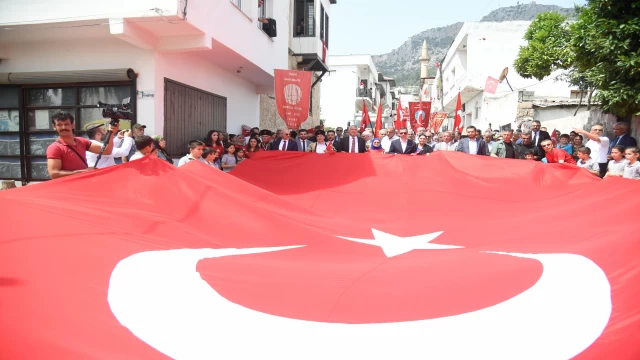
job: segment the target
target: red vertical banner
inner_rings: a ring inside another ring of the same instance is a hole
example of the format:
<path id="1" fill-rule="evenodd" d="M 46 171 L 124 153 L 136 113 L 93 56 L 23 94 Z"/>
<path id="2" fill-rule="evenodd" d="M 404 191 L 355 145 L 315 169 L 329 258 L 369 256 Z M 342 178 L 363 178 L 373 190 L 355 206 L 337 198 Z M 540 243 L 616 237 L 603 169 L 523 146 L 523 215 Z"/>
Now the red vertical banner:
<path id="1" fill-rule="evenodd" d="M 427 127 L 429 123 L 429 118 L 431 110 L 431 102 L 409 102 L 409 114 L 411 127 L 415 132 L 418 127 Z"/>
<path id="2" fill-rule="evenodd" d="M 463 127 L 464 125 L 462 117 L 462 109 L 461 96 L 459 92 L 457 99 L 456 111 L 454 119 L 454 123 L 453 130 L 458 131 L 461 135 L 462 133 Z"/>
<path id="3" fill-rule="evenodd" d="M 279 115 L 285 122 L 288 128 L 293 129 L 298 129 L 303 122 L 307 120 L 309 112 L 311 90 L 312 72 L 291 70 L 274 70 L 275 76 L 275 92 L 276 104 Z"/>

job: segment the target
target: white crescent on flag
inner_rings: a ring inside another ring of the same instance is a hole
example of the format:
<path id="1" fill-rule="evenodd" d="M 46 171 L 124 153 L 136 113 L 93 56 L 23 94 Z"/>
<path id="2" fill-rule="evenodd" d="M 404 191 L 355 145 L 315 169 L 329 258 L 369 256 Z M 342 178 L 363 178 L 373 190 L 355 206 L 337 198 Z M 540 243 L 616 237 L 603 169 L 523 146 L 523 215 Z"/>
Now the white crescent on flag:
<path id="1" fill-rule="evenodd" d="M 199 261 L 205 259 L 283 251 L 296 251 L 305 246 L 240 249 L 181 249 L 141 252 L 121 260 L 112 272 L 109 285 L 108 300 L 111 310 L 119 322 L 144 342 L 170 357 L 178 359 L 255 359 L 266 358 L 289 359 L 525 359 L 566 359 L 574 357 L 592 344 L 600 335 L 607 324 L 612 310 L 610 285 L 605 274 L 594 262 L 580 255 L 568 254 L 541 254 L 495 253 L 500 255 L 538 260 L 543 266 L 542 276 L 531 288 L 504 302 L 476 311 L 440 318 L 390 323 L 352 324 L 317 322 L 287 318 L 259 312 L 229 301 L 202 279 L 196 268 Z M 458 251 L 449 246 L 413 243 L 413 249 L 450 249 L 434 251 Z M 412 249 L 386 249 L 387 256 L 397 256 Z M 439 233 L 424 235 L 427 243 Z M 378 246 L 389 246 L 383 238 Z"/>

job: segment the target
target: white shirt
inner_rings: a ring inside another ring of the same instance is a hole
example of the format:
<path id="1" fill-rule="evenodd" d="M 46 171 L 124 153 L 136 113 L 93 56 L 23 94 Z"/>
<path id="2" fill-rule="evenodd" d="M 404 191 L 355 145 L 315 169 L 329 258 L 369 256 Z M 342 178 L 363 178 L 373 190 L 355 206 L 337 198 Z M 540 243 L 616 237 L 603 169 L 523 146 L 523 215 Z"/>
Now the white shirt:
<path id="1" fill-rule="evenodd" d="M 304 139 L 300 139 L 299 138 L 298 143 L 301 148 L 301 149 L 298 150 L 303 152 L 307 150 L 308 146 L 311 142 L 307 139 L 303 140 Z"/>
<path id="2" fill-rule="evenodd" d="M 540 142 L 540 131 L 537 132 L 533 131 L 532 132 L 532 140 L 535 139 L 535 141 L 534 145 L 538 146 Z"/>
<path id="3" fill-rule="evenodd" d="M 453 142 L 450 143 L 438 142 L 434 148 L 434 151 L 455 151 L 456 144 Z"/>
<path id="4" fill-rule="evenodd" d="M 469 154 L 476 155 L 478 151 L 478 143 L 477 139 L 469 139 Z"/>
<path id="5" fill-rule="evenodd" d="M 391 141 L 392 141 L 399 138 L 398 136 L 394 135 L 394 137 L 390 139 L 388 136 L 384 136 L 381 140 L 381 145 L 385 152 L 388 152 L 390 147 Z"/>
<path id="6" fill-rule="evenodd" d="M 403 154 L 406 150 L 407 145 L 407 141 L 403 141 L 401 138 L 400 141 L 402 149 Z"/>
<path id="7" fill-rule="evenodd" d="M 187 154 L 187 155 L 181 158 L 178 164 L 178 167 L 180 167 L 186 164 L 191 161 L 196 160 L 190 154 Z M 206 164 L 206 161 L 200 157 L 197 160 Z"/>
<path id="8" fill-rule="evenodd" d="M 97 168 L 104 168 L 115 165 L 114 158 L 118 158 L 123 157 L 128 155 L 134 143 L 133 138 L 129 137 L 124 137 L 124 139 L 115 138 L 113 147 L 111 155 L 105 155 L 103 154 L 98 164 Z M 97 159 L 98 155 L 90 152 L 86 152 L 86 157 L 88 166 L 93 167 Z M 102 146 L 104 144 L 96 140 L 89 140 L 93 143 Z M 122 143 L 122 147 L 117 147 L 121 143 Z"/>
<path id="9" fill-rule="evenodd" d="M 293 140 L 290 139 L 286 140 L 282 139 L 279 146 L 279 150 L 282 151 L 286 151 L 285 145 L 285 141 L 286 141 L 286 145 L 288 148 L 288 143 Z"/>
<path id="10" fill-rule="evenodd" d="M 316 143 L 316 151 L 314 152 L 324 154 L 326 149 L 327 149 L 327 143 Z"/>
<path id="11" fill-rule="evenodd" d="M 349 136 L 348 140 L 349 142 L 349 152 L 353 152 L 357 153 L 359 149 L 358 148 L 358 141 L 357 137 L 355 137 Z M 352 146 L 354 146 L 353 150 L 352 147 Z"/>
<path id="12" fill-rule="evenodd" d="M 138 151 L 128 160 L 131 161 L 132 161 L 143 158 L 146 155 Z"/>
<path id="13" fill-rule="evenodd" d="M 608 163 L 607 155 L 609 146 L 609 138 L 602 136 L 598 138 L 600 138 L 600 143 L 591 139 L 584 145 L 591 150 L 591 158 L 595 160 L 599 163 Z"/>

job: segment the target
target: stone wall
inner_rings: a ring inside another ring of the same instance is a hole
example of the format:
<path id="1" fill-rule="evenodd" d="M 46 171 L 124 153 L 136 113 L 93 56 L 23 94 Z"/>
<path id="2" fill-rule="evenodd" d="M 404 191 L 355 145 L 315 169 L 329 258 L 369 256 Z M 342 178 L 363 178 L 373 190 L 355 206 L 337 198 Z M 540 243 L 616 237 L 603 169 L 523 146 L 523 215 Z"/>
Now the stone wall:
<path id="1" fill-rule="evenodd" d="M 260 122 L 259 127 L 262 129 L 268 129 L 273 131 L 284 128 L 286 125 L 277 112 L 274 95 L 260 94 Z M 320 124 L 320 110 L 321 80 L 312 90 L 312 112 L 307 120 L 300 127 L 302 128 L 308 129 Z M 302 67 L 298 66 L 298 59 L 289 52 L 288 62 L 289 66 L 289 69 L 302 70 Z M 317 76 L 315 74 L 312 82 L 316 80 Z"/>

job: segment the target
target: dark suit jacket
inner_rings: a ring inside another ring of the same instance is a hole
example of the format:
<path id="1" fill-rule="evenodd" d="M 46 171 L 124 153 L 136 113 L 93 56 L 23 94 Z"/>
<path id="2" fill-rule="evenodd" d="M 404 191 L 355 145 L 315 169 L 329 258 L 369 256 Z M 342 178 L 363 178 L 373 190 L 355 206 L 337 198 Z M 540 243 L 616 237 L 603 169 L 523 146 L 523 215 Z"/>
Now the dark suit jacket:
<path id="1" fill-rule="evenodd" d="M 335 149 L 339 152 L 349 152 L 350 148 L 350 143 L 351 139 L 348 135 L 348 137 L 343 138 L 337 143 L 333 145 L 337 145 Z M 357 137 L 358 147 L 358 153 L 364 153 L 367 151 L 366 148 L 366 143 L 363 138 Z"/>
<path id="2" fill-rule="evenodd" d="M 287 151 L 298 151 L 298 148 L 296 140 L 290 139 L 288 140 L 287 141 Z M 282 139 L 280 138 L 275 140 L 274 140 L 271 145 L 271 150 L 279 150 L 281 143 Z"/>
<path id="3" fill-rule="evenodd" d="M 616 143 L 617 137 L 614 138 L 610 143 L 610 148 L 614 146 L 615 145 L 620 145 L 625 147 L 633 147 L 637 146 L 637 142 L 635 138 L 632 137 L 628 134 L 624 134 L 619 140 L 617 144 Z"/>
<path id="4" fill-rule="evenodd" d="M 430 145 L 426 144 L 425 145 L 420 152 L 417 153 L 417 155 L 424 155 L 433 152 L 433 148 Z M 416 147 L 417 149 L 417 145 L 416 143 Z"/>
<path id="5" fill-rule="evenodd" d="M 469 139 L 468 137 L 466 138 L 462 138 L 458 143 L 456 149 L 456 151 L 462 152 L 469 153 Z M 486 156 L 490 155 L 490 154 L 486 152 L 487 148 L 485 144 L 483 139 L 478 139 L 477 142 L 478 147 L 477 151 L 477 155 L 482 155 Z"/>
<path id="6" fill-rule="evenodd" d="M 407 139 L 407 144 L 406 148 L 404 152 L 402 150 L 401 139 L 396 139 L 391 142 L 390 147 L 388 153 L 391 154 L 411 154 L 416 152 L 417 148 L 416 144 L 413 140 L 409 139 Z"/>
<path id="7" fill-rule="evenodd" d="M 544 150 L 541 145 L 542 141 L 547 140 L 551 140 L 550 134 L 548 132 L 544 131 L 539 131 L 539 137 L 540 137 L 537 142 L 537 145 L 538 147 L 542 152 L 544 155 Z M 532 142 L 534 141 L 534 137 L 535 135 L 533 131 L 532 132 Z"/>

